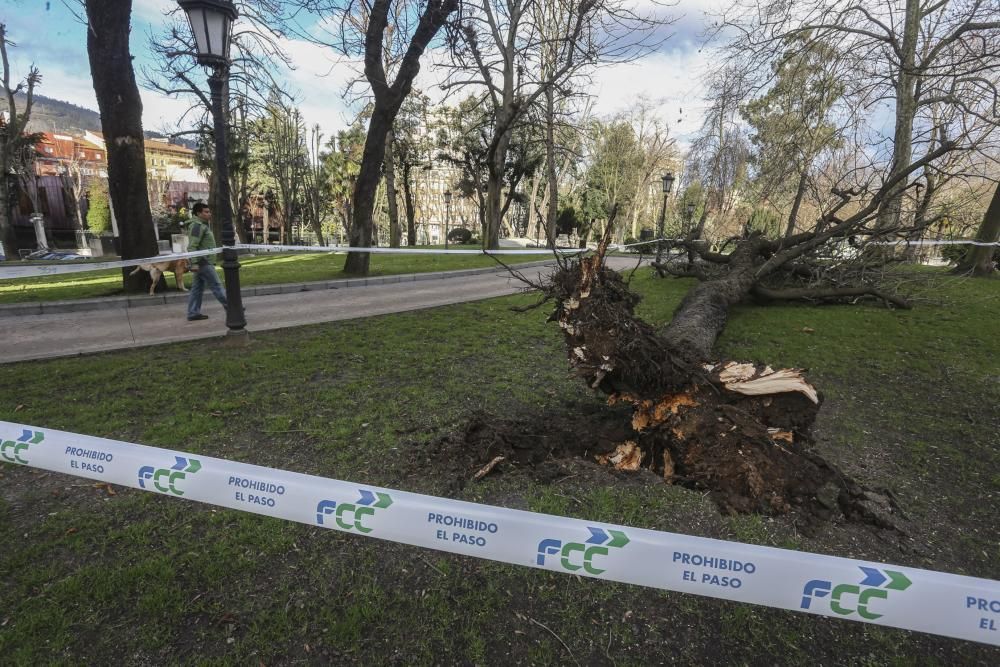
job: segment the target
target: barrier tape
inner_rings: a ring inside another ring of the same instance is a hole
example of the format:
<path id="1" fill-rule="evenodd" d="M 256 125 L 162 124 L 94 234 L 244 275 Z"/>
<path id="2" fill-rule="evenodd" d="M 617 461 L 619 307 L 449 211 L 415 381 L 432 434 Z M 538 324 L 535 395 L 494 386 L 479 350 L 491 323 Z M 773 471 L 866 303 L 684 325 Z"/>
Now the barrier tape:
<path id="1" fill-rule="evenodd" d="M 215 248 L 206 250 L 160 255 L 153 257 L 107 262 L 92 262 L 72 264 L 62 261 L 48 265 L 42 265 L 36 264 L 20 266 L 5 266 L 0 263 L 0 279 L 11 279 L 59 274 L 77 273 L 128 267 L 159 262 L 165 262 L 220 253 L 223 248 Z"/>
<path id="2" fill-rule="evenodd" d="M 0 420 L 0 460 L 281 519 L 462 555 L 547 570 L 952 637 L 1000 646 L 1000 582 L 933 571 L 540 514 L 363 485 L 199 455 L 8 422 Z"/>
<path id="3" fill-rule="evenodd" d="M 399 248 L 373 247 L 275 245 L 251 244 L 235 244 L 235 249 L 270 252 L 299 252 L 332 253 L 365 252 L 375 254 L 439 254 L 470 255 L 527 255 L 580 254 L 590 249 L 505 249 L 501 250 L 461 249 L 451 250 L 403 247 Z M 222 247 L 202 251 L 168 254 L 138 259 L 107 262 L 69 263 L 61 261 L 48 265 L 36 264 L 21 266 L 0 266 L 0 280 L 95 271 L 128 267 L 157 262 L 163 262 L 221 253 Z M 875 241 L 873 245 L 957 245 L 1000 246 L 1000 242 L 987 242 L 956 240 L 926 241 Z M 663 242 L 680 241 L 684 239 L 653 239 L 653 240 L 623 245 L 613 245 L 609 247 L 617 250 Z"/>
<path id="4" fill-rule="evenodd" d="M 970 240 L 897 240 L 895 241 L 888 241 L 874 242 L 873 245 L 909 245 L 924 246 L 947 245 L 962 245 L 985 246 L 1000 246 L 1000 242 L 985 242 Z"/>
<path id="5" fill-rule="evenodd" d="M 399 248 L 381 247 L 320 246 L 274 245 L 249 244 L 237 244 L 235 248 L 248 250 L 279 252 L 309 252 L 332 253 L 361 252 L 376 254 L 439 254 L 472 255 L 551 255 L 555 252 L 562 254 L 576 254 L 587 252 L 588 248 L 578 249 L 518 249 L 484 250 L 480 248 L 447 250 L 431 248 L 412 248 L 404 246 Z"/>
<path id="6" fill-rule="evenodd" d="M 50 264 L 35 264 L 19 266 L 5 266 L 0 262 L 0 280 L 95 271 L 128 267 L 157 262 L 163 262 L 222 253 L 222 247 L 212 249 L 190 252 L 159 255 L 155 257 L 106 262 L 69 263 L 61 261 Z M 450 250 L 415 248 L 393 248 L 329 246 L 260 245 L 254 244 L 235 244 L 236 250 L 245 250 L 279 252 L 300 252 L 333 253 L 356 252 L 408 254 L 438 254 L 507 255 L 511 254 L 524 255 L 553 255 L 553 249 L 514 249 L 498 250 L 466 249 Z M 588 249 L 560 249 L 556 251 L 563 254 L 575 254 L 586 252 Z"/>

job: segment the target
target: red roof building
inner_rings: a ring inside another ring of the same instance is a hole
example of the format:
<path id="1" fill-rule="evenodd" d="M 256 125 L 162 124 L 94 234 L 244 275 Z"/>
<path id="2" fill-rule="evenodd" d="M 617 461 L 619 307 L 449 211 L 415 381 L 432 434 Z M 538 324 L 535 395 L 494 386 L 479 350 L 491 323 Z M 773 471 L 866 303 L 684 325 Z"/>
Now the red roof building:
<path id="1" fill-rule="evenodd" d="M 104 148 L 83 138 L 55 133 L 42 133 L 41 138 L 36 144 L 36 173 L 40 176 L 55 176 L 63 174 L 74 163 L 79 166 L 82 174 L 88 177 L 95 176 L 106 177 L 106 152 Z"/>

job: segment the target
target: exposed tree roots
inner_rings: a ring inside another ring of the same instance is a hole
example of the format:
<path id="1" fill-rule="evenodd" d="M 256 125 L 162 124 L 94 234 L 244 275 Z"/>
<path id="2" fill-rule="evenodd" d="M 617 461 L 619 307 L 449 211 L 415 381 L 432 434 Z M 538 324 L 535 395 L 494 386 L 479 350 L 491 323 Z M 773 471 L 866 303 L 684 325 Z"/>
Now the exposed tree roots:
<path id="1" fill-rule="evenodd" d="M 734 274 L 726 284 L 703 283 L 690 292 L 662 332 L 637 318 L 633 310 L 639 299 L 618 274 L 603 265 L 607 237 L 596 254 L 563 266 L 544 288 L 557 305 L 551 317 L 563 331 L 570 364 L 582 381 L 608 395 L 608 404 L 629 407 L 631 418 L 616 435 L 585 439 L 582 447 L 592 459 L 620 470 L 651 470 L 670 482 L 707 491 L 723 512 L 785 513 L 796 507 L 821 520 L 843 516 L 891 528 L 898 509 L 890 494 L 863 488 L 809 450 L 810 432 L 823 399 L 797 369 L 773 369 L 766 366 L 708 359 L 706 352 L 724 326 L 729 307 L 752 290 L 753 279 Z"/>

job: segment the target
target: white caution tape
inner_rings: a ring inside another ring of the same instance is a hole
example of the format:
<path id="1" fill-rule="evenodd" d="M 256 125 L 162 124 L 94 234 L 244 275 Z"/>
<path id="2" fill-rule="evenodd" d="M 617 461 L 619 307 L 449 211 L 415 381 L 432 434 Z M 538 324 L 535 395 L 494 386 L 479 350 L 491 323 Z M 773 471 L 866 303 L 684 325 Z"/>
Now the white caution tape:
<path id="1" fill-rule="evenodd" d="M 902 245 L 925 246 L 950 245 L 996 246 L 1000 246 L 1000 242 L 983 242 L 971 240 L 897 240 L 893 241 L 882 241 L 872 243 L 875 245 Z"/>
<path id="2" fill-rule="evenodd" d="M 484 250 L 480 248 L 447 250 L 442 249 L 401 247 L 397 248 L 383 247 L 318 246 L 278 245 L 246 244 L 238 244 L 236 248 L 242 250 L 281 252 L 301 252 L 340 253 L 359 252 L 377 254 L 405 254 L 500 255 L 551 255 L 555 252 L 562 254 L 576 254 L 585 252 L 589 249 L 518 249 Z"/>
<path id="3" fill-rule="evenodd" d="M 57 261 L 50 264 L 36 264 L 17 266 L 7 266 L 0 263 L 0 279 L 9 279 L 96 271 L 128 267 L 161 262 L 166 262 L 221 253 L 222 247 L 204 250 L 181 253 L 159 255 L 154 257 L 116 261 L 104 262 L 69 263 L 65 261 Z"/>
<path id="4" fill-rule="evenodd" d="M 339 253 L 361 252 L 377 254 L 482 255 L 550 255 L 556 254 L 571 255 L 589 252 L 588 248 L 576 249 L 503 249 L 499 250 L 467 249 L 451 250 L 403 247 L 397 248 L 374 247 L 322 246 L 236 244 L 235 249 L 262 252 L 294 252 Z M 104 262 L 71 263 L 60 261 L 49 264 L 35 264 L 15 266 L 0 265 L 0 280 L 96 271 L 128 267 L 157 262 L 163 262 L 221 253 L 223 248 L 214 248 L 209 250 L 162 255 L 138 259 Z M 943 240 L 939 241 L 890 241 L 874 242 L 875 245 L 956 245 L 1000 246 L 1000 242 L 984 242 L 960 240 Z M 610 245 L 612 249 L 618 250 L 664 242 L 682 241 L 684 239 L 655 239 L 626 245 Z"/>
<path id="5" fill-rule="evenodd" d="M 613 244 L 609 245 L 609 248 L 617 250 L 640 246 L 644 246 L 661 243 L 674 242 L 681 242 L 686 240 L 684 239 L 661 238 L 655 239 L 628 244 Z"/>
<path id="6" fill-rule="evenodd" d="M 936 634 L 1000 646 L 1000 582 L 933 571 L 607 524 L 458 501 L 329 479 L 204 456 L 0 421 L 0 460 L 311 525 L 463 555 L 565 573 Z"/>

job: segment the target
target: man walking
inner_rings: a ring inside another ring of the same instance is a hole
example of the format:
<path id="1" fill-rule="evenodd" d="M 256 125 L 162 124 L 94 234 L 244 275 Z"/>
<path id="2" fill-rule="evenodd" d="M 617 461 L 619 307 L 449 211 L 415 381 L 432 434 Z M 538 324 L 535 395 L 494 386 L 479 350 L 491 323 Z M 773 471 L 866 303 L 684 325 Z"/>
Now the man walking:
<path id="1" fill-rule="evenodd" d="M 214 255 L 207 255 L 196 258 L 197 267 L 188 299 L 187 316 L 188 321 L 194 321 L 207 319 L 207 315 L 201 314 L 202 296 L 206 283 L 218 301 L 227 309 L 227 302 L 224 289 L 216 272 L 214 264 Z M 194 217 L 189 221 L 188 228 L 189 239 L 188 252 L 216 248 L 214 235 L 209 224 L 211 217 L 211 211 L 207 204 L 199 202 L 193 206 L 192 210 Z"/>

